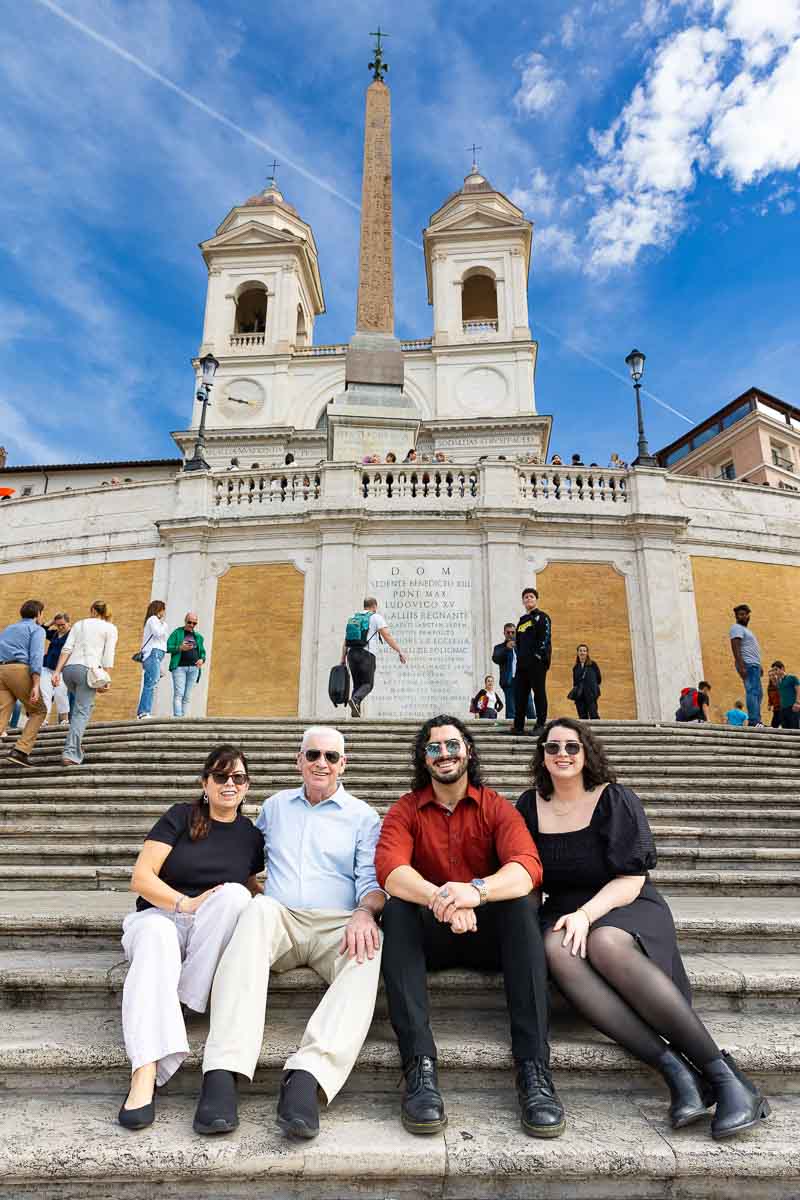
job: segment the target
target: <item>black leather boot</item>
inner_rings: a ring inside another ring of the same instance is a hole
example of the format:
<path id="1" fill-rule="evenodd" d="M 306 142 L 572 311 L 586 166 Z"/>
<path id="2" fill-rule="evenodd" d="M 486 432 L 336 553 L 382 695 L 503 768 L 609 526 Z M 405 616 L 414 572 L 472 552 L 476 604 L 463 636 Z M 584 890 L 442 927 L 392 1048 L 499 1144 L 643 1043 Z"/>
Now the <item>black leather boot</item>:
<path id="1" fill-rule="evenodd" d="M 689 1062 L 671 1048 L 667 1048 L 654 1065 L 663 1077 L 670 1091 L 671 1099 L 669 1114 L 673 1128 L 681 1128 L 701 1118 L 716 1101 L 711 1086 Z"/>
<path id="2" fill-rule="evenodd" d="M 239 1123 L 237 1103 L 237 1087 L 235 1073 L 225 1070 L 217 1069 L 204 1073 L 201 1093 L 193 1123 L 194 1131 L 201 1134 L 219 1134 L 231 1132 L 237 1128 Z"/>
<path id="3" fill-rule="evenodd" d="M 302 1070 L 291 1070 L 284 1073 L 281 1085 L 276 1118 L 278 1125 L 287 1136 L 309 1139 L 316 1137 L 319 1132 L 318 1084 L 316 1078 L 309 1072 Z"/>
<path id="4" fill-rule="evenodd" d="M 555 1089 L 548 1064 L 544 1060 L 531 1059 L 517 1060 L 516 1084 L 521 1110 L 521 1121 L 524 1131 L 531 1136 L 546 1138 L 560 1136 L 565 1128 L 565 1116 L 563 1106 Z"/>
<path id="5" fill-rule="evenodd" d="M 742 1131 L 753 1127 L 770 1115 L 770 1106 L 757 1088 L 738 1067 L 734 1059 L 724 1050 L 720 1057 L 712 1060 L 703 1066 L 702 1073 L 712 1088 L 716 1104 L 716 1110 L 711 1125 L 712 1137 L 717 1140 L 732 1136 Z"/>
<path id="6" fill-rule="evenodd" d="M 401 1119 L 406 1130 L 415 1134 L 427 1135 L 439 1132 L 447 1126 L 447 1118 L 442 1097 L 438 1087 L 436 1060 L 428 1056 L 416 1056 L 404 1065 L 405 1091 L 401 1108 Z"/>

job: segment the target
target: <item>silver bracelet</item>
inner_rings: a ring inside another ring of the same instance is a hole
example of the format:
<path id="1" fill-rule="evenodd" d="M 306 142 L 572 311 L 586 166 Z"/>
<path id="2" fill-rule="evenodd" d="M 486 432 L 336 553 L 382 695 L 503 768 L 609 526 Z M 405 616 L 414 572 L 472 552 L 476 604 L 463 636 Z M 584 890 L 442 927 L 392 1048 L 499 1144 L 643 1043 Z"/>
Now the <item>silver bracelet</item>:
<path id="1" fill-rule="evenodd" d="M 174 913 L 176 914 L 183 915 L 180 906 L 187 898 L 185 895 L 180 895 L 174 906 Z"/>

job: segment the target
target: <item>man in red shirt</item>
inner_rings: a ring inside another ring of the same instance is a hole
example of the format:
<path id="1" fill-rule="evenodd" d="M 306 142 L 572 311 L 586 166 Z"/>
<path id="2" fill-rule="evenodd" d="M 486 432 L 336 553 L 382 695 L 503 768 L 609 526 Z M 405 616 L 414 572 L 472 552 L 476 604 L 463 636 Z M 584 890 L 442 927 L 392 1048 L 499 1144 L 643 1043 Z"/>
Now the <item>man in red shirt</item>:
<path id="1" fill-rule="evenodd" d="M 507 800 L 482 784 L 480 764 L 473 738 L 461 720 L 443 714 L 424 723 L 415 741 L 413 790 L 400 798 L 385 817 L 374 860 L 378 882 L 390 894 L 383 913 L 384 948 L 382 965 L 391 1023 L 397 1036 L 406 1083 L 401 1112 L 404 1128 L 416 1134 L 437 1133 L 447 1122 L 436 1069 L 437 1052 L 430 1027 L 426 971 L 461 966 L 504 972 L 523 1129 L 533 1136 L 552 1137 L 564 1132 L 564 1111 L 552 1082 L 549 1065 L 547 969 L 537 915 L 538 897 L 532 893 L 541 883 L 542 871 L 537 849 L 521 817 Z"/>

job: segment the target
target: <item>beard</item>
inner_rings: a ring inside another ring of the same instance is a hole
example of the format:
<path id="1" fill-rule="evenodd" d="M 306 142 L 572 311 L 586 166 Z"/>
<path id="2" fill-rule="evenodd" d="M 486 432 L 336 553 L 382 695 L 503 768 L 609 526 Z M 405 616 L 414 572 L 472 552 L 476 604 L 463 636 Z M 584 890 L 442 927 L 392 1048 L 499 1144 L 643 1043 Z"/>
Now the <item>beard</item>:
<path id="1" fill-rule="evenodd" d="M 468 770 L 469 762 L 467 757 L 460 761 L 456 770 L 449 770 L 444 773 L 438 765 L 430 764 L 428 768 L 430 774 L 433 779 L 443 784 L 448 784 L 456 782 L 462 778 Z"/>

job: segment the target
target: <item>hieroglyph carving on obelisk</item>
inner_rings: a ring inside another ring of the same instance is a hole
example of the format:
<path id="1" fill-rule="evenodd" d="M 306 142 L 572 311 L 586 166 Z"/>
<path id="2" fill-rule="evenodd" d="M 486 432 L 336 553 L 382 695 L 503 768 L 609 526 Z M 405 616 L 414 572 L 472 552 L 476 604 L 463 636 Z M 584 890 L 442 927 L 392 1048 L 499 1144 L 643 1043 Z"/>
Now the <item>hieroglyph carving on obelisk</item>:
<path id="1" fill-rule="evenodd" d="M 391 108 L 389 90 L 381 79 L 375 79 L 367 90 L 364 146 L 358 294 L 356 331 L 394 334 L 393 287 L 392 210 Z"/>

